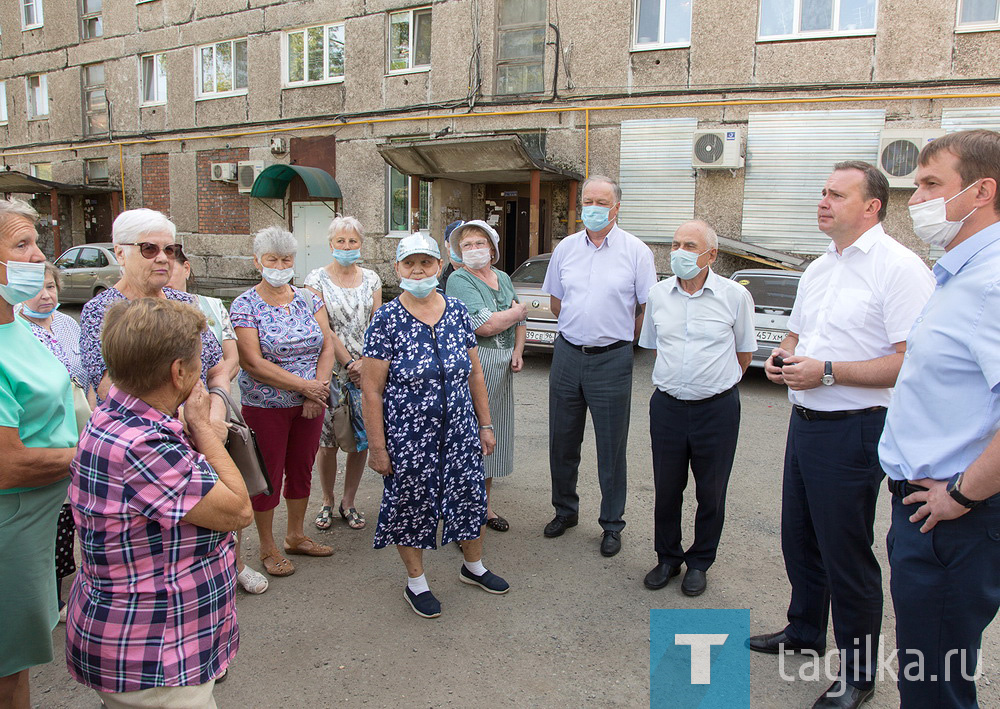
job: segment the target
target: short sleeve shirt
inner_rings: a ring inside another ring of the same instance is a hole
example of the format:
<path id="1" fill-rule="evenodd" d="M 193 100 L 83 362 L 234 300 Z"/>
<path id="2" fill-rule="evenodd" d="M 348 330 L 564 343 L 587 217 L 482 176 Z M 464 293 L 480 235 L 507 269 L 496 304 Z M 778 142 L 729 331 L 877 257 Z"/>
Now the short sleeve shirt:
<path id="1" fill-rule="evenodd" d="M 59 312 L 53 312 L 51 316 L 51 332 L 44 327 L 30 320 L 26 320 L 32 332 L 39 340 L 66 368 L 74 384 L 85 390 L 89 389 L 89 379 L 83 366 L 80 354 L 80 326 L 72 317 Z"/>
<path id="2" fill-rule="evenodd" d="M 512 301 L 517 299 L 511 279 L 507 274 L 494 268 L 493 272 L 497 277 L 499 289 L 494 289 L 465 269 L 458 270 L 448 279 L 447 294 L 460 300 L 466 305 L 470 315 L 472 327 L 477 329 L 487 322 L 493 314 L 510 309 Z M 493 336 L 476 336 L 478 346 L 496 349 L 510 349 L 514 347 L 516 324 Z"/>
<path id="3" fill-rule="evenodd" d="M 382 282 L 377 273 L 368 269 L 361 269 L 362 278 L 359 286 L 352 288 L 346 288 L 335 284 L 324 267 L 310 271 L 303 284 L 321 292 L 332 331 L 336 334 L 353 358 L 358 358 L 362 356 L 365 335 L 372 313 L 375 292 L 382 291 Z M 339 375 L 343 369 L 339 362 L 335 364 L 334 371 Z"/>

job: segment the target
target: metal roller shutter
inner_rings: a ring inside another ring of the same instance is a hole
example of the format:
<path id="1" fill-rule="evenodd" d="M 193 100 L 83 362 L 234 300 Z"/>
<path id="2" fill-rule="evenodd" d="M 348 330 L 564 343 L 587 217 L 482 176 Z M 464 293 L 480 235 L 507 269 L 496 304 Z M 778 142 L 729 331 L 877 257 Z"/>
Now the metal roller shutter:
<path id="1" fill-rule="evenodd" d="M 977 107 L 975 108 L 954 108 L 942 110 L 941 128 L 947 132 L 955 132 L 963 130 L 980 129 L 986 129 L 1000 132 L 1000 107 Z"/>

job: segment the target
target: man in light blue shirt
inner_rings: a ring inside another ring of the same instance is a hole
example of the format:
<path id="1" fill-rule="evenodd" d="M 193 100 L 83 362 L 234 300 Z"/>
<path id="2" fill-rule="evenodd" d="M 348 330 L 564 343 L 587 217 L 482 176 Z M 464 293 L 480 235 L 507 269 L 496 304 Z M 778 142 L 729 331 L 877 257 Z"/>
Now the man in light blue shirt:
<path id="1" fill-rule="evenodd" d="M 559 335 L 555 343 L 549 379 L 549 449 L 554 519 L 544 528 L 545 537 L 557 537 L 578 523 L 579 500 L 577 483 L 587 409 L 591 411 L 596 437 L 598 474 L 602 495 L 599 523 L 604 530 L 600 550 L 608 558 L 619 552 L 626 496 L 626 460 L 633 364 L 632 344 L 641 324 L 643 307 L 656 277 L 652 252 L 641 240 L 619 228 L 616 223 L 622 192 L 613 180 L 596 174 L 583 183 L 581 216 L 586 229 L 565 238 L 554 248 L 542 289 L 551 295 L 551 310 L 558 318 Z"/>
<path id="2" fill-rule="evenodd" d="M 917 236 L 947 251 L 932 269 L 938 286 L 907 337 L 906 354 L 889 409 L 878 453 L 892 492 L 892 525 L 887 539 L 898 652 L 898 681 L 902 709 L 978 707 L 975 680 L 982 634 L 1000 608 L 1000 314 L 1000 133 L 978 130 L 949 134 L 928 144 L 919 155 L 915 192 L 909 206 Z"/>
<path id="3" fill-rule="evenodd" d="M 711 271 L 719 252 L 716 232 L 704 221 L 691 221 L 678 227 L 672 244 L 671 267 L 675 276 L 651 287 L 638 344 L 657 352 L 652 378 L 655 389 L 650 400 L 650 432 L 655 490 L 654 537 L 657 565 L 645 576 L 644 585 L 650 589 L 664 588 L 683 563 L 688 567 L 681 586 L 683 594 L 696 597 L 707 589 L 706 571 L 714 562 L 723 530 L 726 494 L 737 445 L 740 421 L 740 401 L 737 387 L 757 347 L 754 324 L 754 305 L 748 289 Z M 697 509 L 693 542 L 686 551 L 681 548 L 682 496 L 687 485 L 689 465 L 696 484 Z"/>

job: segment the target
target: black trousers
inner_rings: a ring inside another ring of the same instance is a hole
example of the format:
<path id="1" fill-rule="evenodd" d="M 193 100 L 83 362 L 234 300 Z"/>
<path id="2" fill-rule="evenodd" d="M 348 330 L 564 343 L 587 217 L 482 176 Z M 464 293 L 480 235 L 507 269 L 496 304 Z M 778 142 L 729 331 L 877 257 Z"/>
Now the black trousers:
<path id="1" fill-rule="evenodd" d="M 703 403 L 683 403 L 656 389 L 650 400 L 650 430 L 655 491 L 654 546 L 659 562 L 678 566 L 684 561 L 689 568 L 707 570 L 715 560 L 724 525 L 726 494 L 738 439 L 740 420 L 740 398 L 735 386 L 728 395 Z M 686 551 L 682 550 L 681 516 L 684 491 L 687 485 L 689 465 L 694 478 L 697 509 L 693 542 Z"/>
<path id="2" fill-rule="evenodd" d="M 831 605 L 837 646 L 841 651 L 841 676 L 854 687 L 867 688 L 874 684 L 883 601 L 881 571 L 873 552 L 875 507 L 884 474 L 878 462 L 877 447 L 884 425 L 885 409 L 834 420 L 806 420 L 792 411 L 786 447 L 782 500 L 781 538 L 786 570 L 792 589 L 786 633 L 792 641 L 811 646 L 825 646 Z"/>
<path id="3" fill-rule="evenodd" d="M 897 495 L 892 498 L 892 523 L 887 539 L 891 575 L 890 588 L 896 617 L 897 675 L 902 709 L 953 709 L 978 707 L 975 679 L 983 631 L 993 620 L 1000 606 L 1000 495 L 996 495 L 957 519 L 940 522 L 928 533 L 918 531 L 926 519 L 914 524 L 908 519 L 920 505 L 904 505 Z M 919 677 L 915 665 L 908 676 L 903 669 L 919 661 L 924 671 Z"/>

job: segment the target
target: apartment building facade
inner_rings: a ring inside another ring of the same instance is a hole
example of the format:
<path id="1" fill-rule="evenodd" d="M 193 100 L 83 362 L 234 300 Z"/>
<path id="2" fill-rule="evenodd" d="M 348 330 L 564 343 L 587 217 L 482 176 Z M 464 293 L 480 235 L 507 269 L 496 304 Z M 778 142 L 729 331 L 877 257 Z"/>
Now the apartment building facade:
<path id="1" fill-rule="evenodd" d="M 624 191 L 620 222 L 653 246 L 659 270 L 667 270 L 667 246 L 678 223 L 696 216 L 714 223 L 719 233 L 755 249 L 811 255 L 827 244 L 814 222 L 819 189 L 834 162 L 847 158 L 880 162 L 894 177 L 887 230 L 920 254 L 933 257 L 911 234 L 905 208 L 915 149 L 941 131 L 980 127 L 1000 129 L 1000 0 L 619 0 L 444 0 L 414 5 L 400 0 L 11 0 L 0 5 L 0 134 L 4 167 L 55 185 L 95 188 L 38 193 L 48 249 L 109 238 L 108 225 L 116 210 L 140 205 L 163 210 L 176 222 L 199 275 L 239 281 L 253 276 L 249 261 L 251 232 L 271 223 L 285 224 L 300 239 L 299 275 L 329 260 L 324 228 L 334 210 L 358 216 L 367 231 L 364 259 L 387 275 L 397 238 L 417 227 L 437 237 L 454 218 L 484 218 L 497 225 L 508 270 L 578 228 L 579 182 L 590 173 L 619 178 Z"/>

